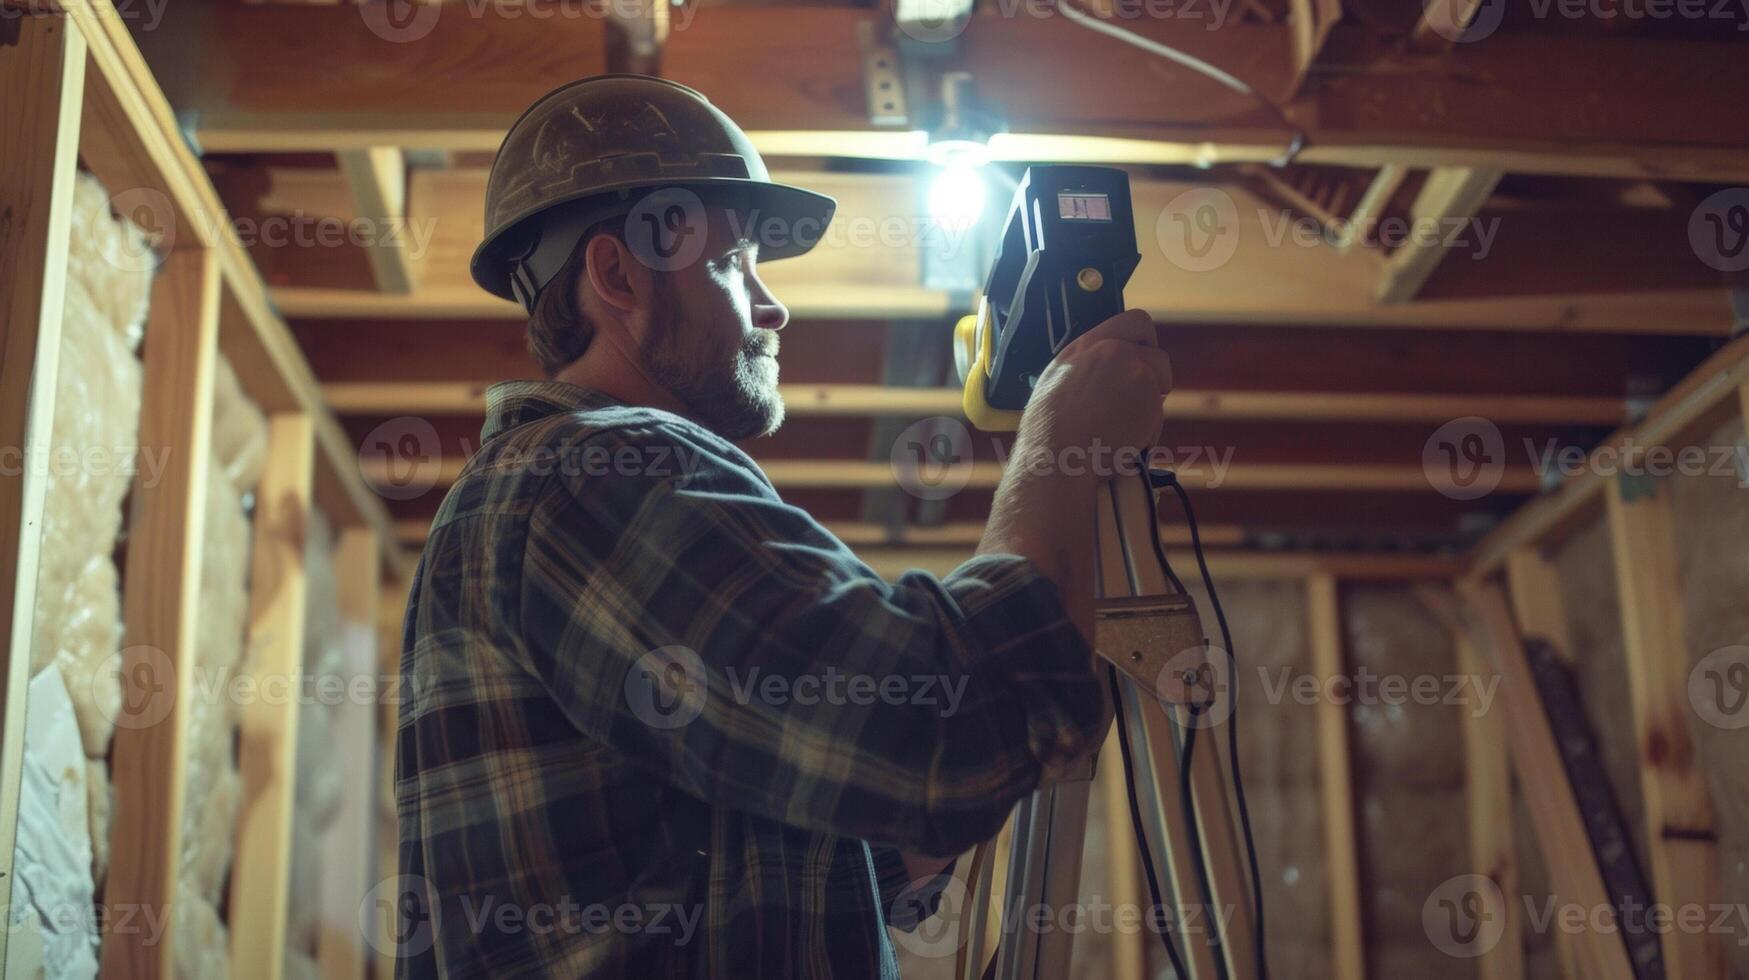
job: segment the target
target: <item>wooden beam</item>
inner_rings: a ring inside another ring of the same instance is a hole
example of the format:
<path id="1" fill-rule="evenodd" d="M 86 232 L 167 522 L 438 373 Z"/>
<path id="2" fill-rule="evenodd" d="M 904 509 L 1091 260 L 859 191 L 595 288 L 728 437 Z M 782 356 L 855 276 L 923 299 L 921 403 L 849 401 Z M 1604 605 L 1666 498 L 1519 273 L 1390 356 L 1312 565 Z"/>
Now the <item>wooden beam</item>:
<path id="1" fill-rule="evenodd" d="M 1408 169 L 1402 165 L 1388 164 L 1379 168 L 1355 207 L 1344 222 L 1344 233 L 1338 243 L 1339 250 L 1347 252 L 1357 244 L 1365 244 L 1366 229 L 1382 218 L 1392 200 L 1408 175 Z"/>
<path id="2" fill-rule="evenodd" d="M 379 781 L 393 771 L 393 755 L 380 753 L 377 701 L 348 698 L 338 711 L 336 744 L 345 747 L 345 757 L 334 762 L 344 768 L 346 777 L 339 812 L 320 842 L 323 866 L 322 913 L 318 937 L 318 961 L 327 980 L 363 980 L 370 946 L 362 930 L 359 912 L 375 880 L 377 846 L 394 849 L 395 839 L 377 840 Z M 382 552 L 372 527 L 362 525 L 340 528 L 333 559 L 338 581 L 346 683 L 349 691 L 361 689 L 356 678 L 367 678 L 369 691 L 379 691 L 380 666 L 377 658 L 378 600 L 381 593 L 379 558 Z"/>
<path id="3" fill-rule="evenodd" d="M 1472 219 L 1490 196 L 1503 175 L 1499 170 L 1458 167 L 1441 167 L 1429 172 L 1410 210 L 1411 239 L 1391 253 L 1383 271 L 1378 289 L 1379 301 L 1386 304 L 1399 304 L 1412 300 L 1446 253 L 1445 236 L 1451 223 Z"/>
<path id="4" fill-rule="evenodd" d="M 0 46 L 0 175 L 0 327 L 0 446 L 13 456 L 0 467 L 0 637 L 5 637 L 7 656 L 0 695 L 0 904 L 13 909 L 13 865 L 37 584 L 48 473 L 28 463 L 29 455 L 46 449 L 52 442 L 75 174 L 86 54 L 82 32 L 61 18 L 8 13 L 0 29 L 11 33 Z M 0 964 L 4 964 L 11 928 L 0 930 Z"/>
<path id="5" fill-rule="evenodd" d="M 1169 419 L 1294 419 L 1328 421 L 1380 421 L 1443 423 L 1455 418 L 1479 416 L 1501 423 L 1534 423 L 1572 425 L 1614 425 L 1626 419 L 1627 403 L 1621 398 L 1582 396 L 1472 395 L 1176 390 L 1164 402 Z M 837 384 L 780 384 L 788 417 L 843 416 L 963 417 L 961 391 L 949 388 L 898 388 L 879 385 Z M 486 383 L 458 382 L 326 382 L 321 389 L 328 408 L 339 415 L 475 415 L 484 413 Z"/>
<path id="6" fill-rule="evenodd" d="M 1691 710 L 1686 688 L 1690 666 L 1684 620 L 1685 601 L 1677 558 L 1668 479 L 1637 480 L 1624 476 L 1608 480 L 1605 500 L 1619 600 L 1643 809 L 1654 900 L 1672 906 L 1680 916 L 1714 908 L 1719 898 L 1717 842 L 1711 797 L 1688 726 Z M 1665 969 L 1671 977 L 1721 977 L 1726 975 L 1720 938 L 1713 930 L 1672 927 L 1661 935 Z"/>
<path id="7" fill-rule="evenodd" d="M 118 719 L 111 754 L 114 800 L 108 871 L 102 901 L 108 907 L 174 911 L 182 843 L 189 705 L 195 695 L 196 635 L 202 564 L 218 322 L 218 272 L 211 249 L 172 250 L 155 283 L 144 342 L 144 366 L 139 445 L 167 450 L 167 464 L 158 481 L 135 485 L 124 591 L 125 642 L 121 670 L 127 716 Z M 151 979 L 174 977 L 174 923 L 154 945 L 148 930 L 113 930 L 104 936 L 101 959 L 103 974 Z"/>
<path id="8" fill-rule="evenodd" d="M 1302 162 L 1350 166 L 1457 166 L 1598 176 L 1664 176 L 1729 182 L 1749 172 L 1743 142 L 1724 135 L 1708 116 L 1745 100 L 1733 44 L 1602 38 L 1495 37 L 1454 54 L 1403 53 L 1358 25 L 1337 25 L 1318 58 L 1332 69 L 1287 102 L 1288 115 L 1310 125 Z M 423 34 L 388 44 L 349 6 L 228 5 L 199 15 L 172 8 L 159 32 L 203 86 L 187 99 L 199 115 L 198 142 L 211 151 L 289 151 L 391 145 L 493 150 L 518 112 L 558 84 L 605 69 L 602 20 L 590 17 L 436 16 Z M 1285 134 L 1242 95 L 1117 41 L 1048 17 L 1006 17 L 986 11 L 964 33 L 953 67 L 970 71 L 1004 100 L 1010 132 L 991 141 L 1001 158 L 1177 164 L 1268 161 L 1281 153 Z M 884 13 L 870 8 L 686 7 L 697 20 L 677 22 L 662 55 L 665 75 L 699 88 L 764 143 L 762 152 L 916 157 L 923 140 L 868 125 L 855 43 L 860 25 L 883 26 Z M 1217 31 L 1189 18 L 1141 18 L 1125 26 L 1218 65 L 1276 99 L 1296 83 L 1294 24 L 1227 24 Z M 1609 111 L 1571 112 L 1578 99 Z M 1100 64 L 1097 82 L 1074 67 Z M 316 62 L 329 67 L 317 77 L 301 69 Z M 1705 101 L 1693 95 L 1709 79 Z"/>
<path id="9" fill-rule="evenodd" d="M 1479 656 L 1476 662 L 1490 674 L 1498 673 L 1498 699 L 1504 711 L 1511 761 L 1549 871 L 1552 887 L 1559 904 L 1584 909 L 1588 915 L 1605 915 L 1612 906 L 1548 720 L 1505 599 L 1498 586 L 1467 579 L 1458 585 L 1466 607 L 1466 622 Z M 1578 976 L 1590 980 L 1631 980 L 1634 976 L 1621 935 L 1611 919 L 1611 928 L 1585 928 L 1571 935 Z"/>
<path id="10" fill-rule="evenodd" d="M 1374 248 L 1345 252 L 1297 226 L 1276 204 L 1241 185 L 1136 177 L 1131 183 L 1133 211 L 1155 232 L 1125 293 L 1128 305 L 1148 310 L 1160 323 L 1409 326 L 1535 330 L 1726 334 L 1733 322 L 1726 291 L 1663 271 L 1628 288 L 1608 274 L 1614 254 L 1607 243 L 1563 213 L 1522 212 L 1497 219 L 1505 239 L 1537 239 L 1599 269 L 1593 278 L 1567 281 L 1565 290 L 1536 291 L 1512 281 L 1513 270 L 1471 274 L 1441 297 L 1390 305 L 1376 299 L 1384 260 Z M 961 311 L 963 301 L 922 283 L 926 242 L 969 248 L 944 238 L 926 213 L 921 185 L 915 176 L 780 171 L 773 176 L 835 197 L 840 207 L 822 242 L 807 255 L 761 267 L 761 275 L 797 318 L 942 318 Z M 477 289 L 468 274 L 468 262 L 483 234 L 484 169 L 414 172 L 410 222 L 433 229 L 413 272 L 422 286 L 406 297 L 335 285 L 348 257 L 332 249 L 282 249 L 258 254 L 283 284 L 274 290 L 274 301 L 285 315 L 312 318 L 378 317 L 527 319 L 520 307 Z M 1199 199 L 1231 203 L 1231 258 L 1212 268 L 1182 266 L 1170 248 L 1173 209 Z M 334 197 L 307 177 L 275 194 L 280 208 L 297 192 L 319 202 Z M 1433 215 L 1414 227 L 1436 230 L 1442 242 L 1452 229 Z M 1481 235 L 1466 231 L 1460 238 L 1481 255 Z M 1490 292 L 1492 279 L 1505 279 L 1512 288 Z M 1426 206 L 1455 205 L 1444 195 Z"/>
<path id="11" fill-rule="evenodd" d="M 1558 491 L 1522 507 L 1472 549 L 1477 576 L 1498 571 L 1513 550 L 1528 545 L 1547 544 L 1600 508 L 1608 478 L 1602 475 L 1618 468 L 1599 454 L 1619 453 L 1622 446 L 1649 447 L 1671 445 L 1740 411 L 1740 388 L 1749 382 L 1749 335 L 1731 340 L 1656 402 L 1642 421 L 1618 430 L 1592 451 L 1583 473 L 1567 481 Z"/>
<path id="12" fill-rule="evenodd" d="M 1325 862 L 1328 879 L 1331 939 L 1331 976 L 1365 980 L 1365 950 L 1352 782 L 1347 712 L 1344 705 L 1330 698 L 1320 698 L 1316 710 L 1319 780 Z M 1335 577 L 1326 572 L 1307 577 L 1305 590 L 1312 673 L 1323 682 L 1346 673 L 1339 598 Z"/>
<path id="13" fill-rule="evenodd" d="M 404 243 L 406 223 L 406 166 L 404 156 L 398 147 L 379 147 L 340 151 L 337 155 L 340 173 L 351 189 L 356 217 L 370 225 L 365 249 L 379 290 L 385 293 L 404 295 L 413 289 L 412 267 Z"/>
<path id="14" fill-rule="evenodd" d="M 1449 579 L 1464 568 L 1457 560 L 1434 556 L 1358 553 L 1340 553 L 1209 549 L 1207 556 L 1212 575 L 1218 580 L 1277 581 L 1298 580 L 1324 573 L 1343 580 L 1395 582 Z M 884 578 L 894 578 L 913 567 L 943 576 L 974 556 L 971 548 L 888 548 L 868 547 L 855 549 L 858 556 Z M 1167 557 L 1175 568 L 1196 568 L 1194 555 L 1184 550 L 1170 549 Z"/>
<path id="15" fill-rule="evenodd" d="M 243 788 L 230 890 L 231 962 L 235 975 L 278 980 L 286 951 L 299 699 L 259 697 L 241 705 L 239 728 L 239 771 Z M 302 413 L 277 413 L 269 417 L 269 452 L 256 496 L 250 591 L 249 668 L 258 690 L 302 676 L 306 598 L 305 541 L 310 514 L 313 431 L 310 418 Z"/>
<path id="16" fill-rule="evenodd" d="M 1178 474 L 1186 487 L 1271 491 L 1329 490 L 1396 492 L 1434 492 L 1424 470 L 1420 465 L 1355 464 L 1233 463 L 1218 477 L 1212 469 L 1192 468 Z M 786 488 L 843 489 L 869 489 L 898 485 L 893 465 L 886 461 L 794 459 L 765 459 L 759 464 L 775 485 Z M 1540 477 L 1530 468 L 1507 469 L 1495 491 L 1502 494 L 1532 494 L 1540 488 Z M 991 462 L 966 463 L 964 488 L 993 489 L 1001 479 L 1002 464 Z M 359 469 L 373 486 L 386 487 L 396 485 L 391 474 L 396 461 L 380 458 L 360 459 Z M 432 491 L 453 486 L 467 461 L 458 456 L 446 456 L 429 476 Z"/>

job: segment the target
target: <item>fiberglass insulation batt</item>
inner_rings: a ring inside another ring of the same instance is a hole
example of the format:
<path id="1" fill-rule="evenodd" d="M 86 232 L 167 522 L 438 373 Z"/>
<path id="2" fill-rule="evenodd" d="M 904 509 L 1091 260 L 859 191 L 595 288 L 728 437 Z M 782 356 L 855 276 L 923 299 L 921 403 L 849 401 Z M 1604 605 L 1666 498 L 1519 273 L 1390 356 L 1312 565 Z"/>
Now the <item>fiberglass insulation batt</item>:
<path id="1" fill-rule="evenodd" d="M 228 976 L 228 932 L 220 908 L 232 861 L 242 787 L 235 757 L 240 706 L 230 694 L 232 680 L 245 666 L 249 599 L 247 583 L 252 537 L 251 499 L 265 458 L 266 424 L 261 412 L 242 390 L 228 361 L 220 354 L 215 363 L 211 465 L 208 469 L 205 536 L 202 543 L 199 617 L 196 627 L 194 696 L 190 704 L 182 851 L 178 887 L 180 898 L 174 919 L 176 971 L 180 977 L 204 978 Z"/>
<path id="2" fill-rule="evenodd" d="M 342 686 L 328 687 L 342 680 L 346 664 L 338 579 L 335 564 L 336 535 L 322 510 L 312 508 L 305 538 L 306 606 L 302 680 L 307 696 L 300 703 L 297 739 L 291 870 L 293 882 L 288 909 L 288 955 L 316 953 L 321 913 L 321 835 L 338 817 L 347 767 L 334 763 L 343 753 L 336 739 L 343 702 L 330 695 Z"/>
<path id="3" fill-rule="evenodd" d="M 1671 506 L 1683 599 L 1688 665 L 1704 675 L 1690 678 L 1690 696 L 1710 697 L 1711 688 L 1702 661 L 1724 648 L 1749 646 L 1749 486 L 1749 453 L 1742 421 L 1734 421 L 1711 433 L 1702 446 L 1732 449 L 1735 467 L 1728 473 L 1671 476 Z M 1749 763 L 1749 709 L 1738 703 L 1736 712 L 1710 721 L 1697 710 L 1687 714 L 1699 766 L 1705 775 L 1712 799 L 1717 836 L 1719 893 L 1713 901 L 1742 908 L 1749 904 Z M 1749 978 L 1749 936 L 1739 932 L 1720 937 L 1733 978 Z M 1745 651 L 1739 651 L 1733 661 L 1742 663 Z M 1733 928 L 1745 928 L 1739 919 Z"/>
<path id="4" fill-rule="evenodd" d="M 137 460 L 143 367 L 138 357 L 152 281 L 144 234 L 134 224 L 111 215 L 106 191 L 95 178 L 82 172 L 75 179 L 55 407 L 49 451 L 25 461 L 47 475 L 39 568 L 32 622 L 25 778 L 20 790 L 15 921 L 24 922 L 25 909 L 38 913 L 48 927 L 13 933 L 22 946 L 41 938 L 36 960 L 53 976 L 83 976 L 95 968 L 98 937 L 92 916 L 76 914 L 89 906 L 107 866 L 110 789 L 106 759 L 122 694 L 115 660 L 122 646 L 122 605 L 115 554 L 123 526 L 123 505 L 139 467 L 151 472 L 152 460 Z"/>
<path id="5" fill-rule="evenodd" d="M 1471 872 L 1464 779 L 1463 713 L 1479 706 L 1479 698 L 1447 697 L 1448 685 L 1442 682 L 1436 704 L 1388 697 L 1357 697 L 1350 710 L 1362 911 L 1370 975 L 1385 977 L 1473 977 L 1474 962 L 1451 958 L 1433 945 L 1423 928 L 1424 903 L 1447 879 Z M 1344 636 L 1348 673 L 1369 672 L 1376 677 L 1453 679 L 1461 674 L 1451 632 L 1422 605 L 1410 588 L 1398 586 L 1348 586 L 1342 592 Z"/>

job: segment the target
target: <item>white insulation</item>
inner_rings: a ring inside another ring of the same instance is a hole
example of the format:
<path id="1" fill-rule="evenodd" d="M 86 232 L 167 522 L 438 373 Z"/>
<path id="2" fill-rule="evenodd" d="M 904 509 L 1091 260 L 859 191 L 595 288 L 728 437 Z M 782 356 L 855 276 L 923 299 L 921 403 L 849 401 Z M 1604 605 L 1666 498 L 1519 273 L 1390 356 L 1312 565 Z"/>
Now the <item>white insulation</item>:
<path id="1" fill-rule="evenodd" d="M 334 822 L 340 810 L 346 767 L 335 762 L 345 754 L 337 739 L 339 714 L 345 706 L 321 692 L 342 689 L 336 685 L 344 675 L 346 662 L 338 579 L 335 564 L 336 535 L 325 514 L 319 508 L 313 509 L 305 540 L 306 610 L 303 670 L 305 689 L 311 693 L 299 705 L 292 853 L 292 887 L 288 913 L 288 956 L 315 953 L 321 918 L 322 870 L 321 836 Z"/>

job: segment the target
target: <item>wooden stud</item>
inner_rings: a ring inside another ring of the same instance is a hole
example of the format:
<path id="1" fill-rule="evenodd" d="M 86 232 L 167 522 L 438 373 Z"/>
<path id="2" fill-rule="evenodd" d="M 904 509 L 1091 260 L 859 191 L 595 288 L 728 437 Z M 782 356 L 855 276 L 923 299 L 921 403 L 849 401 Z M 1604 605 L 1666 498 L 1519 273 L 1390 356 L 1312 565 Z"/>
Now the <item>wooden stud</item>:
<path id="1" fill-rule="evenodd" d="M 1465 797 L 1468 816 L 1470 861 L 1477 872 L 1491 878 L 1507 901 L 1501 911 L 1505 927 L 1498 943 L 1479 959 L 1479 980 L 1521 980 L 1524 975 L 1524 937 L 1518 897 L 1521 891 L 1513 829 L 1513 799 L 1508 750 L 1508 735 L 1503 712 L 1471 710 L 1464 714 Z M 1452 633 L 1460 671 L 1482 684 L 1496 673 L 1485 665 L 1468 634 L 1460 629 Z"/>
<path id="2" fill-rule="evenodd" d="M 392 756 L 379 756 L 377 700 L 358 702 L 349 694 L 335 723 L 338 744 L 355 747 L 340 763 L 347 771 L 338 815 L 320 841 L 323 867 L 321 924 L 318 936 L 318 959 L 327 980 L 363 980 L 368 947 L 361 929 L 361 907 L 375 880 L 374 852 L 380 767 L 392 765 Z M 376 637 L 379 627 L 376 604 L 381 592 L 379 558 L 381 550 L 369 526 L 341 528 L 333 558 L 338 581 L 346 665 L 343 675 L 349 690 L 381 690 Z M 355 682 L 360 677 L 370 679 L 368 687 Z M 393 849 L 394 836 L 384 842 Z"/>
<path id="3" fill-rule="evenodd" d="M 230 895 L 231 961 L 234 975 L 278 980 L 286 952 L 299 699 L 259 697 L 242 705 L 239 729 L 239 769 L 242 785 L 236 855 L 232 868 Z M 249 633 L 250 665 L 257 691 L 303 678 L 306 589 L 305 548 L 310 511 L 314 446 L 311 419 L 303 413 L 287 412 L 270 416 L 266 465 L 257 489 L 252 556 Z"/>
<path id="4" fill-rule="evenodd" d="M 1548 864 L 1553 889 L 1559 903 L 1592 911 L 1612 908 L 1547 716 L 1544 712 L 1512 614 L 1499 587 L 1474 580 L 1462 580 L 1459 585 L 1479 665 L 1499 674 L 1497 699 L 1504 712 L 1510 758 L 1539 843 Z M 1618 930 L 1587 928 L 1570 935 L 1577 976 L 1590 980 L 1630 980 L 1634 975 Z"/>
<path id="5" fill-rule="evenodd" d="M 1332 945 L 1331 976 L 1361 980 L 1365 975 L 1365 953 L 1357 851 L 1357 829 L 1354 812 L 1348 718 L 1344 705 L 1325 697 L 1317 705 L 1317 730 L 1320 790 L 1325 860 L 1329 882 Z M 1306 578 L 1305 594 L 1312 671 L 1322 682 L 1345 673 L 1339 596 L 1335 578 L 1326 572 Z"/>
<path id="6" fill-rule="evenodd" d="M 111 759 L 114 799 L 109 868 L 102 902 L 112 909 L 166 910 L 169 933 L 153 946 L 144 931 L 113 930 L 104 936 L 101 965 L 105 975 L 148 979 L 174 976 L 174 906 L 182 841 L 189 703 L 195 694 L 196 635 L 206 511 L 219 284 L 214 254 L 205 248 L 171 251 L 155 283 L 144 343 L 144 374 L 139 443 L 142 449 L 167 449 L 165 469 L 156 482 L 135 485 L 123 600 L 126 648 L 122 657 L 123 713 L 117 720 Z"/>
<path id="7" fill-rule="evenodd" d="M 1688 726 L 1690 711 L 1686 690 L 1689 663 L 1682 594 L 1667 479 L 1635 480 L 1624 475 L 1608 481 L 1605 500 L 1620 606 L 1649 859 L 1654 900 L 1672 906 L 1680 916 L 1712 908 L 1719 898 L 1716 835 L 1711 797 Z M 1725 976 L 1720 936 L 1709 929 L 1670 928 L 1661 939 L 1668 976 L 1706 978 Z"/>
<path id="8" fill-rule="evenodd" d="M 1556 567 L 1539 549 L 1525 545 L 1507 554 L 1505 562 L 1506 586 L 1521 636 L 1540 638 L 1551 646 L 1557 658 L 1570 667 L 1576 666 L 1570 630 Z M 1556 951 L 1565 977 L 1578 977 L 1575 939 L 1568 930 L 1555 930 Z M 1508 920 L 1509 928 L 1517 928 L 1516 915 Z M 1478 670 L 1487 665 L 1478 663 Z"/>
<path id="9" fill-rule="evenodd" d="M 67 263 L 85 63 L 85 43 L 81 32 L 63 19 L 9 12 L 0 29 L 0 88 L 0 226 L 0 633 L 8 647 L 0 697 L 0 903 L 13 908 L 12 878 L 35 604 L 47 476 L 30 463 L 30 454 L 50 445 L 56 400 Z M 0 930 L 0 963 L 4 963 L 10 929 Z"/>
<path id="10" fill-rule="evenodd" d="M 1486 202 L 1503 175 L 1502 171 L 1464 167 L 1441 167 L 1429 172 L 1410 212 L 1411 228 L 1421 228 L 1430 225 L 1438 230 L 1430 242 L 1412 239 L 1392 252 L 1383 271 L 1377 293 L 1379 302 L 1386 305 L 1404 303 L 1413 299 L 1444 256 L 1447 221 L 1471 219 Z"/>
<path id="11" fill-rule="evenodd" d="M 406 163 L 400 148 L 379 146 L 356 150 L 343 150 L 337 154 L 339 170 L 351 190 L 357 219 L 370 223 L 372 232 L 366 250 L 379 290 L 393 294 L 408 294 L 413 288 L 411 263 L 404 244 L 406 224 Z"/>

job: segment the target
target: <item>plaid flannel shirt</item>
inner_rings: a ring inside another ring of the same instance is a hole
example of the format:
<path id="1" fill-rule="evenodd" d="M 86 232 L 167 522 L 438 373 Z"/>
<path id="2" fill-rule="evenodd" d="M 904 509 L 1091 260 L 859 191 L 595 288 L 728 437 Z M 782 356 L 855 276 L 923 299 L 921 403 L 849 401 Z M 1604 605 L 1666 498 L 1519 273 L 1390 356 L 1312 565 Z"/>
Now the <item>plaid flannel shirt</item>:
<path id="1" fill-rule="evenodd" d="M 735 979 L 897 977 L 888 924 L 915 925 L 896 848 L 949 856 L 996 834 L 1016 800 L 1092 747 L 1107 714 L 1088 646 L 1067 619 L 1056 588 L 1018 556 L 978 556 L 941 580 L 917 571 L 888 584 L 804 512 L 784 503 L 756 464 L 736 447 L 671 412 L 628 406 L 560 382 L 511 382 L 491 388 L 483 443 L 439 508 L 413 585 L 405 621 L 396 769 L 400 871 L 398 976 L 710 977 Z"/>

